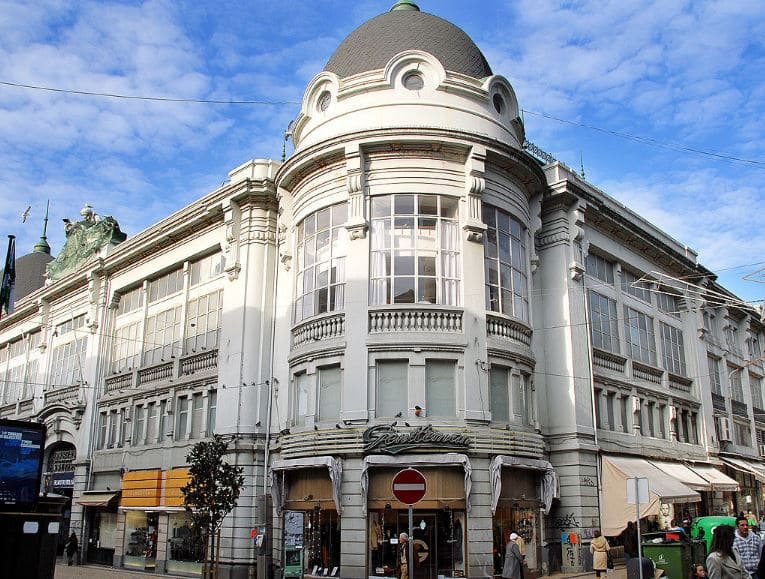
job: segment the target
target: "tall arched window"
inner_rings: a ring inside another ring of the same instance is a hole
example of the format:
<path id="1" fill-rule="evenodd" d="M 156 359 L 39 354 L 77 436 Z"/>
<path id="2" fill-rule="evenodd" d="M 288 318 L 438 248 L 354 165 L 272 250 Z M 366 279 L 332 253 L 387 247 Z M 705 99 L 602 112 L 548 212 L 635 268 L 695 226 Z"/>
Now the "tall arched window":
<path id="1" fill-rule="evenodd" d="M 527 322 L 529 318 L 527 266 L 527 258 L 525 240 L 525 228 L 522 223 L 504 211 L 485 204 L 482 209 L 484 222 L 488 226 L 484 239 L 485 274 L 486 280 L 486 308 L 491 311 L 500 312 Z"/>
<path id="2" fill-rule="evenodd" d="M 320 314 L 343 309 L 344 304 L 346 243 L 347 239 L 343 226 L 347 220 L 347 205 L 343 203 L 322 209 L 306 217 L 297 227 L 297 266 L 296 297 L 294 307 L 294 318 L 295 322 Z"/>

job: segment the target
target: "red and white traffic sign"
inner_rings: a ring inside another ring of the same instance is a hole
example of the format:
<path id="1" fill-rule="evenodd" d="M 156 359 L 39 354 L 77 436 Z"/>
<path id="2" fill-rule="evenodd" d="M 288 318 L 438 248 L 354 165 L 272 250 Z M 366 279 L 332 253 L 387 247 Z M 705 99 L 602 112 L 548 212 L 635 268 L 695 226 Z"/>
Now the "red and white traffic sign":
<path id="1" fill-rule="evenodd" d="M 408 468 L 398 472 L 393 478 L 392 483 L 392 491 L 395 498 L 399 501 L 408 505 L 412 505 L 418 502 L 425 496 L 427 487 L 426 480 L 422 473 L 412 468 Z"/>

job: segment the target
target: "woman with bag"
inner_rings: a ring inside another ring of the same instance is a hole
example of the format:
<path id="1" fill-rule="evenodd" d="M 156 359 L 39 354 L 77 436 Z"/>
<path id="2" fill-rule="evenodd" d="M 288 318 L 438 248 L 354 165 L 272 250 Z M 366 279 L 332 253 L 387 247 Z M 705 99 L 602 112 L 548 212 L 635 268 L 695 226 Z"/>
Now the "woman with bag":
<path id="1" fill-rule="evenodd" d="M 593 569 L 595 572 L 597 578 L 600 578 L 602 572 L 606 572 L 608 568 L 610 546 L 605 538 L 601 534 L 600 530 L 597 529 L 592 532 L 594 537 L 590 544 L 590 551 L 593 556 Z"/>

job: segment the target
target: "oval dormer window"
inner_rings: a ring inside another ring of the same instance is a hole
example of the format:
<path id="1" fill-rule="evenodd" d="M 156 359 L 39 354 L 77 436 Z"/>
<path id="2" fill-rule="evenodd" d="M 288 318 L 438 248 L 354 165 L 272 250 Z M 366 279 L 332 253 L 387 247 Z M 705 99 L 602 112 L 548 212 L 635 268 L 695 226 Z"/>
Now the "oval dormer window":
<path id="1" fill-rule="evenodd" d="M 322 92 L 317 101 L 317 107 L 319 111 L 323 112 L 327 110 L 330 106 L 332 97 L 329 91 Z"/>
<path id="2" fill-rule="evenodd" d="M 418 91 L 424 88 L 424 79 L 422 75 L 418 72 L 411 72 L 406 74 L 403 78 L 403 86 L 407 89 L 413 91 Z"/>
<path id="3" fill-rule="evenodd" d="M 503 114 L 505 110 L 505 103 L 504 99 L 501 94 L 495 93 L 493 96 L 493 104 L 495 109 L 499 114 Z"/>

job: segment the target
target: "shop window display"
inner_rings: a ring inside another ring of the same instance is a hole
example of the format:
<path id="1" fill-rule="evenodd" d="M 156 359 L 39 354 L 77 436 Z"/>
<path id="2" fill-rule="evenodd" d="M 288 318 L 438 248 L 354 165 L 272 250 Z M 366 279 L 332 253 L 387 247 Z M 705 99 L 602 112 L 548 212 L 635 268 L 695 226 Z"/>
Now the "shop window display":
<path id="1" fill-rule="evenodd" d="M 339 519 L 334 509 L 325 509 L 320 505 L 316 505 L 313 509 L 301 511 L 289 511 L 285 513 L 284 536 L 285 554 L 284 577 L 320 576 L 337 577 L 340 571 L 340 536 Z"/>
<path id="2" fill-rule="evenodd" d="M 447 577 L 465 577 L 465 515 L 463 510 L 452 509 L 448 506 L 437 510 L 415 510 L 414 515 L 414 527 L 411 536 L 414 543 L 414 575 L 416 579 L 435 579 L 440 576 Z M 397 577 L 397 555 L 399 534 L 403 532 L 409 533 L 408 510 L 384 508 L 371 512 L 369 519 L 369 559 L 370 576 L 388 577 Z"/>
<path id="3" fill-rule="evenodd" d="M 124 566 L 143 569 L 155 567 L 156 561 L 158 526 L 159 513 L 130 511 L 126 513 L 124 548 Z"/>
<path id="4" fill-rule="evenodd" d="M 167 572 L 201 573 L 204 557 L 204 540 L 198 528 L 193 523 L 189 515 L 185 513 L 174 513 L 169 516 L 168 537 L 168 545 Z"/>
<path id="5" fill-rule="evenodd" d="M 91 516 L 89 528 L 90 532 L 88 539 L 89 544 L 88 549 L 88 562 L 111 565 L 113 562 L 113 557 L 116 545 L 117 513 L 95 510 L 91 510 Z"/>
<path id="6" fill-rule="evenodd" d="M 524 560 L 524 566 L 530 570 L 534 570 L 538 568 L 537 553 L 538 549 L 537 520 L 536 515 L 539 511 L 538 506 L 514 504 L 510 501 L 501 500 L 495 513 L 493 525 L 494 559 L 495 574 L 501 574 L 507 542 L 511 533 L 515 532 L 519 537 L 518 545 Z"/>

